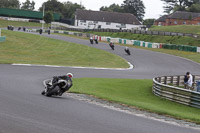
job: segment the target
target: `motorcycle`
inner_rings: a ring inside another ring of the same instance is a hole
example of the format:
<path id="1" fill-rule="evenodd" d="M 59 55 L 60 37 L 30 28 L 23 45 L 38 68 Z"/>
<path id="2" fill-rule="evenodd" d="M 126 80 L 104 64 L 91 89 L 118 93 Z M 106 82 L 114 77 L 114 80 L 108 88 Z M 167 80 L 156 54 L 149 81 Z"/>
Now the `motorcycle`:
<path id="1" fill-rule="evenodd" d="M 50 79 L 43 81 L 43 82 L 45 89 L 40 93 L 43 95 L 48 96 L 46 97 L 56 96 L 60 96 L 60 90 L 61 92 L 60 88 L 65 85 L 67 85 L 67 81 L 66 80 L 62 80 L 62 79 L 57 80 L 53 78 L 54 79 Z"/>
<path id="2" fill-rule="evenodd" d="M 98 40 L 96 38 L 95 40 L 96 44 L 98 44 Z"/>
<path id="3" fill-rule="evenodd" d="M 130 50 L 125 48 L 126 49 L 124 49 L 127 54 L 130 55 L 131 55 Z"/>
<path id="4" fill-rule="evenodd" d="M 93 39 L 90 39 L 90 43 L 93 44 Z"/>
<path id="5" fill-rule="evenodd" d="M 19 27 L 18 30 L 19 32 L 21 29 L 21 27 Z"/>
<path id="6" fill-rule="evenodd" d="M 109 45 L 112 49 L 113 51 L 114 49 L 114 45 L 115 44 L 111 43 Z"/>

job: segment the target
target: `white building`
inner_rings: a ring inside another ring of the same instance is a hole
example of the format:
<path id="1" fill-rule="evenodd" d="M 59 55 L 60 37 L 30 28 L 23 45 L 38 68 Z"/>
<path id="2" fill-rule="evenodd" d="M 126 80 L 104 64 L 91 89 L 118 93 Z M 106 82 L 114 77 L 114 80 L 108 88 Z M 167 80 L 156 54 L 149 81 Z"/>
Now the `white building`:
<path id="1" fill-rule="evenodd" d="M 140 22 L 138 20 L 133 14 L 127 13 L 108 12 L 104 11 L 98 11 L 84 10 L 78 9 L 75 14 L 75 26 L 76 26 L 83 29 L 140 29 L 142 26 Z"/>

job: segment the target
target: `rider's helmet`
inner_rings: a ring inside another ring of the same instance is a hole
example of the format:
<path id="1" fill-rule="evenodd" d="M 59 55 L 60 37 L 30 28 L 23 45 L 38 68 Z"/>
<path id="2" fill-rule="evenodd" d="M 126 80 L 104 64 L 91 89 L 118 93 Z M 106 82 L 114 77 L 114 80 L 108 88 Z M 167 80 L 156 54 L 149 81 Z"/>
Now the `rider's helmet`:
<path id="1" fill-rule="evenodd" d="M 67 73 L 66 75 L 71 78 L 73 78 L 73 74 L 71 73 Z"/>

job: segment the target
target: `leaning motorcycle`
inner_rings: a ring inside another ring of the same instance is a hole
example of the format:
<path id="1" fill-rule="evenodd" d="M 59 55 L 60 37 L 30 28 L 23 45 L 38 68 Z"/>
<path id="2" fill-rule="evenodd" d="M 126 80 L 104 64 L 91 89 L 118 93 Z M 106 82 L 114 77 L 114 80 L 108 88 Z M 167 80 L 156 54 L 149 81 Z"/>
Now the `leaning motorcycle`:
<path id="1" fill-rule="evenodd" d="M 115 44 L 111 43 L 109 45 L 112 49 L 113 51 L 114 49 L 114 45 Z"/>
<path id="2" fill-rule="evenodd" d="M 55 96 L 59 96 L 60 92 L 61 85 L 62 86 L 63 86 L 67 84 L 67 81 L 65 80 L 57 80 L 59 81 L 52 79 L 48 79 L 44 81 L 43 82 L 45 89 L 40 93 L 43 95 L 47 96 L 48 97 Z"/>
<path id="3" fill-rule="evenodd" d="M 93 39 L 90 39 L 90 43 L 93 44 Z"/>
<path id="4" fill-rule="evenodd" d="M 96 44 L 98 44 L 98 40 L 96 38 L 95 40 Z"/>
<path id="5" fill-rule="evenodd" d="M 127 54 L 130 55 L 131 55 L 130 50 L 128 49 L 124 49 Z"/>

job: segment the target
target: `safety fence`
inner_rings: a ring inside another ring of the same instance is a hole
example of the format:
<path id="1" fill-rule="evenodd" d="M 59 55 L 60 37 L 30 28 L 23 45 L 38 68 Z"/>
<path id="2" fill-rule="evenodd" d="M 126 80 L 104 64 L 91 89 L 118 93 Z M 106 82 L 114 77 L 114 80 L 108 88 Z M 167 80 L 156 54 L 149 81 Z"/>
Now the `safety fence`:
<path id="1" fill-rule="evenodd" d="M 193 76 L 193 82 L 196 83 L 196 86 L 194 86 L 194 90 L 184 89 L 185 88 L 180 88 L 180 86 L 183 86 L 184 78 L 184 76 L 169 76 L 157 77 L 153 79 L 153 84 L 152 91 L 155 95 L 160 97 L 163 98 L 179 103 L 194 107 L 199 108 L 200 108 L 200 76 L 194 75 Z"/>
<path id="2" fill-rule="evenodd" d="M 4 36 L 0 36 L 0 42 L 4 42 L 6 39 L 6 37 Z"/>
<path id="3" fill-rule="evenodd" d="M 150 48 L 158 48 L 171 49 L 184 51 L 193 52 L 200 52 L 200 47 L 195 46 L 183 45 L 168 44 L 158 43 L 147 42 L 138 40 L 134 40 L 118 38 L 114 38 L 105 36 L 98 36 L 98 40 L 101 41 L 109 42 L 113 41 L 111 42 L 116 43 L 127 45 L 131 45 L 143 47 Z M 88 38 L 92 36 L 96 36 L 95 35 L 87 33 L 77 32 L 64 31 L 54 30 L 50 30 L 50 34 L 51 33 L 58 33 L 63 34 L 74 35 L 76 36 Z M 38 29 L 35 29 L 31 31 L 38 32 L 40 31 Z M 43 30 L 43 32 L 48 32 L 49 30 Z"/>
<path id="4" fill-rule="evenodd" d="M 85 32 L 91 31 L 96 32 L 113 32 L 111 33 L 116 32 L 114 33 L 119 32 L 126 32 L 134 34 L 152 35 L 170 36 L 185 36 L 189 37 L 200 38 L 200 35 L 198 34 L 187 33 L 171 32 L 159 31 L 143 30 L 137 30 L 135 29 L 131 30 L 123 29 L 125 30 L 115 29 L 83 29 L 63 27 L 57 27 L 54 29 L 59 30 L 68 30 L 72 31 Z"/>

